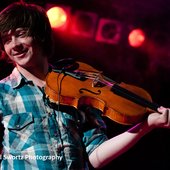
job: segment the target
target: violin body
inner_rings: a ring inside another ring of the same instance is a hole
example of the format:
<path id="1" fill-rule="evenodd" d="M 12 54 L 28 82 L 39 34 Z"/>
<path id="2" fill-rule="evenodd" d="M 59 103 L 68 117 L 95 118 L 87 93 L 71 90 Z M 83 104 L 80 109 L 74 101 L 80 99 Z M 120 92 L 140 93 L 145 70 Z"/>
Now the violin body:
<path id="1" fill-rule="evenodd" d="M 103 115 L 121 124 L 128 125 L 134 124 L 139 122 L 143 119 L 148 115 L 148 108 L 135 103 L 132 101 L 120 96 L 116 94 L 112 91 L 112 86 L 105 84 L 98 80 L 99 77 L 97 75 L 95 79 L 88 78 L 82 79 L 82 80 L 61 72 L 57 72 L 51 71 L 53 72 L 49 72 L 46 78 L 46 84 L 45 91 L 46 95 L 52 103 L 64 105 L 71 106 L 75 107 L 77 109 L 83 105 L 86 105 L 94 107 L 102 111 Z M 150 102 L 152 102 L 152 99 L 148 92 L 141 88 L 131 85 L 124 83 L 120 83 L 119 86 L 140 96 Z M 87 64 L 78 61 L 79 67 L 75 72 L 90 72 L 95 74 L 100 72 Z"/>

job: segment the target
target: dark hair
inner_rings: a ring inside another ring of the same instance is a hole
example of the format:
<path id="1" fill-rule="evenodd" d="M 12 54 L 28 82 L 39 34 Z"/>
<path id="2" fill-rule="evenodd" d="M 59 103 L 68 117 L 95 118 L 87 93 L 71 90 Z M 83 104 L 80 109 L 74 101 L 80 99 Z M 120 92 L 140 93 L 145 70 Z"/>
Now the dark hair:
<path id="1" fill-rule="evenodd" d="M 53 41 L 52 40 L 52 30 L 49 21 L 48 17 L 47 17 L 45 9 L 44 9 L 40 6 L 34 4 L 30 4 L 15 2 L 7 7 L 3 10 L 1 11 L 0 16 L 0 44 L 2 49 L 3 49 L 3 45 L 1 40 L 1 36 L 6 32 L 10 30 L 14 30 L 17 28 L 27 28 L 28 30 L 28 35 L 33 37 L 34 40 L 38 42 L 40 46 L 41 46 L 44 53 L 46 55 L 52 54 Z"/>

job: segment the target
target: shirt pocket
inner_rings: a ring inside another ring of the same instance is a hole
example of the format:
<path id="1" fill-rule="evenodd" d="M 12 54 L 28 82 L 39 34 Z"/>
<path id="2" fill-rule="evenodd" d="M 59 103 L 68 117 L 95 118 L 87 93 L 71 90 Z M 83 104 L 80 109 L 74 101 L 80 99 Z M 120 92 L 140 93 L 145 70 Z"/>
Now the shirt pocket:
<path id="1" fill-rule="evenodd" d="M 5 116 L 9 118 L 5 118 L 9 120 L 8 123 L 7 128 L 10 130 L 21 130 L 26 127 L 30 124 L 34 122 L 34 120 L 32 114 L 33 113 L 21 113 L 17 114 L 14 114 L 9 116 Z"/>
<path id="2" fill-rule="evenodd" d="M 11 150 L 24 150 L 31 146 L 35 145 L 35 141 L 33 136 L 34 130 L 34 119 L 32 115 L 32 113 L 28 113 L 24 112 L 26 113 L 19 113 L 11 115 L 5 116 L 3 119 L 4 126 L 5 128 L 5 132 L 4 145 L 6 146 L 10 146 Z"/>

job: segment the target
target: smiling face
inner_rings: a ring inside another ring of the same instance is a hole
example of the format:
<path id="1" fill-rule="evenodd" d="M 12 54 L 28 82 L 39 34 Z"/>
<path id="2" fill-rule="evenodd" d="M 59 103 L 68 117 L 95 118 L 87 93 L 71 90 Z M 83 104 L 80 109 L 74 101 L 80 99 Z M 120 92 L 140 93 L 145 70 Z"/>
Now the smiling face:
<path id="1" fill-rule="evenodd" d="M 14 3 L 10 5 L 6 8 L 0 12 L 0 48 L 8 55 L 11 60 L 17 64 L 22 64 L 22 65 L 27 62 L 28 63 L 29 58 L 31 55 L 35 56 L 35 52 L 37 54 L 42 53 L 41 57 L 45 56 L 47 57 L 51 57 L 53 50 L 52 30 L 45 10 L 41 7 L 33 4 L 18 3 Z M 40 50 L 40 52 L 37 51 Z"/>
<path id="2" fill-rule="evenodd" d="M 32 37 L 28 35 L 28 33 L 27 29 L 22 28 L 18 28 L 14 30 L 9 30 L 9 31 L 4 33 L 2 37 L 2 41 L 4 48 L 5 51 L 8 56 L 15 64 L 20 66 L 24 68 L 31 67 L 38 63 L 38 62 L 42 57 L 42 56 L 40 48 L 38 48 L 38 44 L 36 43 L 35 42 Z"/>

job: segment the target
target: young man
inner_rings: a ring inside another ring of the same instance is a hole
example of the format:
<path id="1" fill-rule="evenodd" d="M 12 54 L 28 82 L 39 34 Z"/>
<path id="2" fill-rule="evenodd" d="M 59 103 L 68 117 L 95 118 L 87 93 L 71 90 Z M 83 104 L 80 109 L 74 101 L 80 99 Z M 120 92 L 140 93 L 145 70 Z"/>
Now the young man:
<path id="1" fill-rule="evenodd" d="M 88 108 L 83 110 L 84 112 L 64 107 L 60 111 L 49 106 L 44 99 L 44 95 L 45 79 L 49 71 L 48 58 L 52 49 L 51 28 L 48 19 L 44 10 L 40 7 L 32 4 L 14 3 L 9 6 L 0 13 L 0 33 L 1 47 L 4 51 L 7 57 L 14 63 L 15 67 L 11 75 L 0 81 L 0 113 L 2 117 L 2 123 L 4 126 L 3 149 L 3 153 L 1 165 L 1 169 L 28 169 L 41 170 L 46 169 L 50 170 L 57 169 L 79 169 L 88 169 L 88 160 L 94 168 L 98 168 L 105 165 L 115 158 L 122 154 L 130 148 L 146 134 L 155 128 L 170 128 L 169 109 L 162 107 L 158 109 L 158 113 L 154 113 L 150 114 L 145 121 L 138 124 L 129 130 L 115 137 L 108 139 L 105 134 L 105 125 L 101 117 L 101 112 L 93 108 Z M 85 111 L 89 113 L 83 114 Z"/>

